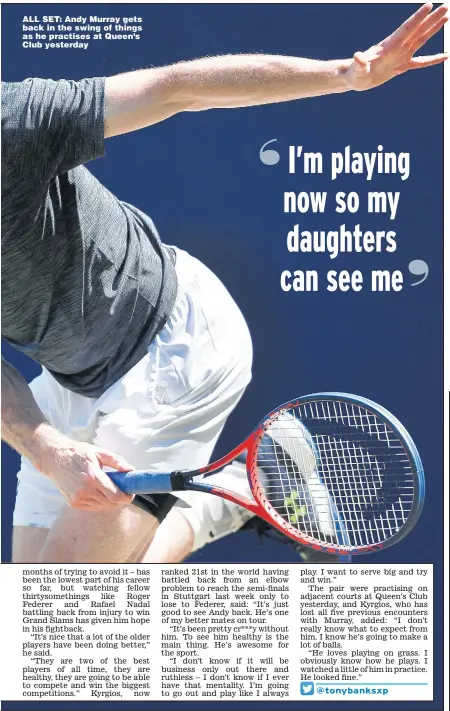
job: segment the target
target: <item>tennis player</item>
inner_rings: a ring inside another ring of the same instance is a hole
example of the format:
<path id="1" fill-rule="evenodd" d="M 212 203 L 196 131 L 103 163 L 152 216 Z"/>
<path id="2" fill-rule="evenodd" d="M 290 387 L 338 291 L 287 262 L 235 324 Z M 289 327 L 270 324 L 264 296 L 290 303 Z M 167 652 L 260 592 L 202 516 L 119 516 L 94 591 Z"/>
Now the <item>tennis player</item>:
<path id="1" fill-rule="evenodd" d="M 115 487 L 104 468 L 164 470 L 199 467 L 207 463 L 228 416 L 239 401 L 251 377 L 252 345 L 246 322 L 225 287 L 204 265 L 178 247 L 163 244 L 151 219 L 136 208 L 117 199 L 83 165 L 104 155 L 105 138 L 141 129 L 181 112 L 266 104 L 341 92 L 369 90 L 408 70 L 433 66 L 447 59 L 443 54 L 416 58 L 414 54 L 447 21 L 447 9 L 427 3 L 385 40 L 347 60 L 319 61 L 281 56 L 245 55 L 213 57 L 109 77 L 75 81 L 32 79 L 4 85 L 2 97 L 2 258 L 3 335 L 10 344 L 42 365 L 42 372 L 30 385 L 6 362 L 2 369 L 2 437 L 22 455 L 14 517 L 14 561 L 19 562 L 178 562 L 199 547 L 243 526 L 249 513 L 216 497 L 189 492 L 182 500 L 167 495 L 133 500 Z M 230 489 L 245 485 L 234 464 L 217 476 L 226 478 Z"/>

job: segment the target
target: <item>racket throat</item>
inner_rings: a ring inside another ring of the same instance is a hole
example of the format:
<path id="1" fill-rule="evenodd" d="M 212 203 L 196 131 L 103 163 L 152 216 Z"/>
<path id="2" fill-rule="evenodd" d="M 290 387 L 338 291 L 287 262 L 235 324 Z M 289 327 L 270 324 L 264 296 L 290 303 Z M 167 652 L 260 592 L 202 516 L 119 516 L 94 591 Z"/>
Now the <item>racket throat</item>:
<path id="1" fill-rule="evenodd" d="M 173 491 L 181 491 L 186 489 L 186 484 L 192 477 L 193 472 L 186 470 L 175 470 L 170 475 L 170 481 Z"/>

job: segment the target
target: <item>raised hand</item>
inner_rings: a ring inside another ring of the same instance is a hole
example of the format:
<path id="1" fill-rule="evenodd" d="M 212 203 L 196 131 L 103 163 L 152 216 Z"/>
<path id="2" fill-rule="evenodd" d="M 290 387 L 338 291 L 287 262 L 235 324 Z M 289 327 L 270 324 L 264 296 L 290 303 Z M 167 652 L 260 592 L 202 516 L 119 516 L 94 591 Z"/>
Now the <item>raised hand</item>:
<path id="1" fill-rule="evenodd" d="M 426 3 L 394 32 L 384 40 L 363 52 L 359 51 L 355 53 L 353 60 L 346 73 L 346 80 L 351 89 L 359 91 L 370 89 L 380 85 L 398 75 L 410 70 L 424 68 L 439 64 L 446 60 L 449 55 L 445 53 L 434 55 L 414 57 L 415 53 L 433 36 L 444 26 L 448 19 L 448 8 L 444 5 L 432 11 L 433 3 Z"/>

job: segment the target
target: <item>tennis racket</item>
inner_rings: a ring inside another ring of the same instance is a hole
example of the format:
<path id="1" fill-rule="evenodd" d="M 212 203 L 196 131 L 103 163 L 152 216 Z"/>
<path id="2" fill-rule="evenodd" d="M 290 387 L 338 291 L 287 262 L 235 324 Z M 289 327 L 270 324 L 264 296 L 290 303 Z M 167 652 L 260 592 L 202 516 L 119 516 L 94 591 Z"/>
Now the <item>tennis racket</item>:
<path id="1" fill-rule="evenodd" d="M 285 404 L 270 412 L 245 440 L 227 455 L 199 470 L 150 473 L 146 471 L 107 472 L 118 487 L 128 494 L 149 494 L 190 490 L 216 495 L 242 506 L 268 522 L 287 536 L 309 547 L 333 554 L 360 554 L 372 552 L 395 544 L 411 531 L 420 516 L 425 494 L 425 480 L 420 456 L 411 437 L 399 421 L 384 408 L 362 397 L 341 393 L 320 393 L 301 397 Z M 253 500 L 208 483 L 207 475 L 220 470 L 245 451 L 248 479 Z"/>

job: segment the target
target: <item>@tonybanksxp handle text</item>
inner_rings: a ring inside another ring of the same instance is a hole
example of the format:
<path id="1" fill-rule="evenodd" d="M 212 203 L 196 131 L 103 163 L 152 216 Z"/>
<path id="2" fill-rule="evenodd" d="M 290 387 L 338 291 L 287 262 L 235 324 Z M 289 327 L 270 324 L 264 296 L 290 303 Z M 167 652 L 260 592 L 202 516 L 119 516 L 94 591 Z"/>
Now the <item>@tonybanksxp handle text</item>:
<path id="1" fill-rule="evenodd" d="M 346 686 L 341 687 L 337 686 L 317 686 L 316 690 L 314 682 L 301 682 L 300 687 L 300 695 L 306 695 L 321 694 L 339 696 L 347 696 L 356 695 L 360 696 L 387 695 L 390 690 L 386 687 L 382 687 L 369 685 L 362 683 L 356 687 Z"/>

